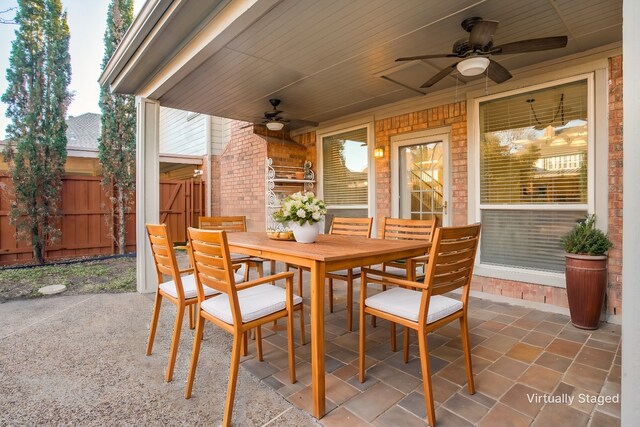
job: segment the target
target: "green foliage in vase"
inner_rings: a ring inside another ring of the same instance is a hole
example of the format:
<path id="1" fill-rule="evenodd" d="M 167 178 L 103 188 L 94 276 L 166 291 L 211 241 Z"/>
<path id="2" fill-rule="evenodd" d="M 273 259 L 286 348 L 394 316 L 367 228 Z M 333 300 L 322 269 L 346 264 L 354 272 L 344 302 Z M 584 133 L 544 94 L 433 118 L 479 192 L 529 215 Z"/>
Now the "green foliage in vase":
<path id="1" fill-rule="evenodd" d="M 283 223 L 292 221 L 297 223 L 302 226 L 306 223 L 312 224 L 320 221 L 327 212 L 325 204 L 323 201 L 315 197 L 314 193 L 310 192 L 297 192 L 285 198 L 282 203 L 281 208 L 273 214 L 275 221 Z"/>
<path id="2" fill-rule="evenodd" d="M 586 220 L 578 222 L 562 239 L 564 249 L 567 253 L 595 255 L 604 255 L 613 245 L 606 234 L 595 226 L 595 214 L 586 216 Z"/>

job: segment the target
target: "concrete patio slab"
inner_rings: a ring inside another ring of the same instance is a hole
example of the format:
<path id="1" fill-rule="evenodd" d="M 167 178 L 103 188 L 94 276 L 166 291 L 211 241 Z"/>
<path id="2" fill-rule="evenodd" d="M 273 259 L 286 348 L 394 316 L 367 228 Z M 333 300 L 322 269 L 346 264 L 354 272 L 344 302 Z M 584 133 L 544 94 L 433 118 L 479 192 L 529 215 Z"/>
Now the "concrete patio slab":
<path id="1" fill-rule="evenodd" d="M 175 310 L 171 304 L 163 304 L 153 354 L 148 357 L 144 355 L 153 296 L 130 293 L 67 296 L 10 302 L 0 305 L 0 425 L 71 425 L 94 426 L 117 425 L 217 425 L 221 423 L 229 368 L 230 336 L 217 328 L 207 325 L 192 399 L 184 400 L 183 395 L 193 335 L 186 325 L 183 330 L 173 382 L 167 384 L 162 378 L 166 367 Z M 316 424 L 313 418 L 296 408 L 246 370 L 241 368 L 233 418 L 235 426 L 291 425 L 303 426 Z"/>

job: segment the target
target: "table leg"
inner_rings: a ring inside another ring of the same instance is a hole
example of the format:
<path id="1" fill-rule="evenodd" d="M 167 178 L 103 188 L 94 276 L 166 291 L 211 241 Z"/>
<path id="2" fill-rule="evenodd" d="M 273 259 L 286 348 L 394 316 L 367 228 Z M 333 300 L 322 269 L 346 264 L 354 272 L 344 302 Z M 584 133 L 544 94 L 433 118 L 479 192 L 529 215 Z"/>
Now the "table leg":
<path id="1" fill-rule="evenodd" d="M 311 267 L 311 319 L 310 323 L 311 331 L 311 353 L 312 377 L 313 415 L 319 419 L 323 417 L 325 413 L 325 377 L 324 354 L 324 297 L 325 265 L 321 262 L 314 262 Z"/>

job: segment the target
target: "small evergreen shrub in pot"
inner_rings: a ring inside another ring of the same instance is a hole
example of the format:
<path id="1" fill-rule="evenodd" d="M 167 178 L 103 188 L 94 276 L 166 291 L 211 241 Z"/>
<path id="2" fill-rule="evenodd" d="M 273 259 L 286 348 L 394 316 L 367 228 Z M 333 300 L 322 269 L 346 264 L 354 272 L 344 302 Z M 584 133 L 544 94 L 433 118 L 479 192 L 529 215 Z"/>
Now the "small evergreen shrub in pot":
<path id="1" fill-rule="evenodd" d="M 566 253 L 566 285 L 571 321 L 574 326 L 584 329 L 597 329 L 602 311 L 607 283 L 607 251 L 613 246 L 607 235 L 601 230 L 597 228 L 595 223 L 596 219 L 595 215 L 589 215 L 585 220 L 578 223 L 562 238 L 563 246 Z"/>

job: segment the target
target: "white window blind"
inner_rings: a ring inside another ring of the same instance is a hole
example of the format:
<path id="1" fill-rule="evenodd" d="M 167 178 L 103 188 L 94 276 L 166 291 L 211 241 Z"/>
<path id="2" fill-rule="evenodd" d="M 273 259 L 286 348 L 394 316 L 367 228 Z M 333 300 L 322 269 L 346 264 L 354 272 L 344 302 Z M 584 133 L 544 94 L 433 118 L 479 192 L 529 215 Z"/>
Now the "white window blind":
<path id="1" fill-rule="evenodd" d="M 560 238 L 579 220 L 584 219 L 586 211 L 521 210 L 502 210 L 482 209 L 482 214 L 481 262 L 487 264 L 556 272 L 563 272 L 565 268 L 564 253 Z"/>
<path id="2" fill-rule="evenodd" d="M 483 229 L 480 259 L 482 263 L 559 272 L 564 271 L 564 260 L 560 238 L 577 221 L 587 214 L 588 192 L 588 89 L 586 79 L 566 84 L 492 100 L 480 103 L 480 205 Z M 570 205 L 576 209 L 569 211 L 561 205 Z"/>
<path id="3" fill-rule="evenodd" d="M 351 206 L 362 206 L 366 209 L 368 202 L 368 172 L 367 127 L 325 137 L 322 140 L 323 166 L 323 198 L 328 207 Z"/>

